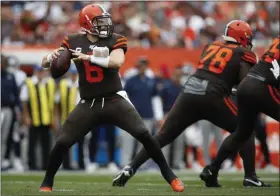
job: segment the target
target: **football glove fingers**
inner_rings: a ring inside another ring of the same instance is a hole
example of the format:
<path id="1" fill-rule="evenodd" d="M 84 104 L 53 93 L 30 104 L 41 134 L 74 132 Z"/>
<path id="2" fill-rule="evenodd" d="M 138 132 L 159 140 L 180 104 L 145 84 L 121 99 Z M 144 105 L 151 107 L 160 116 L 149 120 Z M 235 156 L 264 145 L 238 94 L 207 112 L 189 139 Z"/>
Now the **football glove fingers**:
<path id="1" fill-rule="evenodd" d="M 280 70 L 279 65 L 276 59 L 275 58 L 272 62 L 273 68 L 270 68 L 271 71 L 276 79 L 278 78 L 280 74 Z"/>
<path id="2" fill-rule="evenodd" d="M 90 61 L 91 57 L 92 56 L 88 55 L 82 54 L 83 55 L 79 55 L 78 58 L 79 59 L 83 60 Z"/>
<path id="3" fill-rule="evenodd" d="M 72 53 L 73 51 L 72 55 L 76 57 L 77 59 L 89 61 L 91 56 L 92 55 L 87 55 L 80 52 L 74 51 L 76 50 L 69 49 Z"/>
<path id="4" fill-rule="evenodd" d="M 64 50 L 64 49 L 65 48 L 61 47 L 55 50 L 53 51 L 55 52 L 50 53 L 47 57 L 47 62 L 51 63 L 52 61 L 60 56 L 59 51 Z"/>

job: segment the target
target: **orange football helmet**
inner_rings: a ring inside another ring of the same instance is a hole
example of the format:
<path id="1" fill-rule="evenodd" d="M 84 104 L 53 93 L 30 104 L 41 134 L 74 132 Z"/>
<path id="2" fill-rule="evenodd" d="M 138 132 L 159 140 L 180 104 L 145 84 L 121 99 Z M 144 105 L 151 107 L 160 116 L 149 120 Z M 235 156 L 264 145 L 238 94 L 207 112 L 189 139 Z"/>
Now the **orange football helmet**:
<path id="1" fill-rule="evenodd" d="M 86 5 L 80 12 L 79 15 L 79 23 L 81 27 L 81 30 L 87 33 L 97 36 L 101 38 L 105 38 L 110 36 L 113 34 L 114 26 L 113 27 L 111 16 L 101 5 L 97 4 Z"/>
<path id="2" fill-rule="evenodd" d="M 236 42 L 247 48 L 251 50 L 252 46 L 253 31 L 248 23 L 244 21 L 240 20 L 233 20 L 227 24 L 225 29 L 225 33 L 223 37 L 226 41 L 229 41 Z"/>

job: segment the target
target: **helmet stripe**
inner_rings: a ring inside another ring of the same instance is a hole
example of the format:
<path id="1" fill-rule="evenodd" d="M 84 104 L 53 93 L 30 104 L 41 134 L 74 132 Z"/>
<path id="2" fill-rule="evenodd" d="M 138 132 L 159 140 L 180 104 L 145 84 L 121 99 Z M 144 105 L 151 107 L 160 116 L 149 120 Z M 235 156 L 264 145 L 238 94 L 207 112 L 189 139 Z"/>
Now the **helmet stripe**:
<path id="1" fill-rule="evenodd" d="M 234 22 L 239 21 L 237 20 L 233 20 L 229 22 L 226 26 L 225 30 L 225 34 L 223 35 L 227 36 L 228 32 L 228 29 L 230 25 Z"/>
<path id="2" fill-rule="evenodd" d="M 102 6 L 99 4 L 94 4 L 94 5 L 99 7 L 101 9 L 102 13 L 107 13 L 103 6 Z"/>

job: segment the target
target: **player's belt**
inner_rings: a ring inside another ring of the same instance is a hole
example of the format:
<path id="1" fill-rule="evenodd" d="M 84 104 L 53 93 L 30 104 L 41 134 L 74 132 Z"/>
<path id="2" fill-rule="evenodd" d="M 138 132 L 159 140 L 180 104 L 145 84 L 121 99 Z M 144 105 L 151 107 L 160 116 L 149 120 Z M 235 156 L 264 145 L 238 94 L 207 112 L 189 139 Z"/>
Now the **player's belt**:
<path id="1" fill-rule="evenodd" d="M 265 80 L 265 78 L 256 74 L 250 73 L 246 76 L 253 78 L 264 82 Z"/>

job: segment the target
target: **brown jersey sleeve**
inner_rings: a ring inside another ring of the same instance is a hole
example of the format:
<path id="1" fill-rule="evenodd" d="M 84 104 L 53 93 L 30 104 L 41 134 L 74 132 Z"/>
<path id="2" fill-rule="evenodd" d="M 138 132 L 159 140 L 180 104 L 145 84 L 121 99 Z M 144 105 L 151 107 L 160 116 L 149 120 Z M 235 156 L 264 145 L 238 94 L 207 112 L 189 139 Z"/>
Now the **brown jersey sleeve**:
<path id="1" fill-rule="evenodd" d="M 114 38 L 114 42 L 112 46 L 112 50 L 120 48 L 124 50 L 124 53 L 126 53 L 127 49 L 127 45 L 128 41 L 126 37 L 118 34 L 116 34 Z"/>
<path id="2" fill-rule="evenodd" d="M 74 43 L 79 42 L 79 37 L 80 39 L 81 34 L 70 34 L 66 36 L 65 36 L 63 40 L 62 39 L 61 47 L 68 48 L 66 49 L 71 49 L 72 46 L 73 48 Z"/>
<path id="3" fill-rule="evenodd" d="M 70 45 L 69 38 L 67 35 L 63 40 L 61 44 L 61 48 L 62 47 L 69 49 L 70 49 Z"/>
<path id="4" fill-rule="evenodd" d="M 256 54 L 251 51 L 247 50 L 246 50 L 244 51 L 243 51 L 241 55 L 242 55 L 241 58 L 242 60 L 252 66 L 254 66 L 257 62 L 257 58 Z"/>

